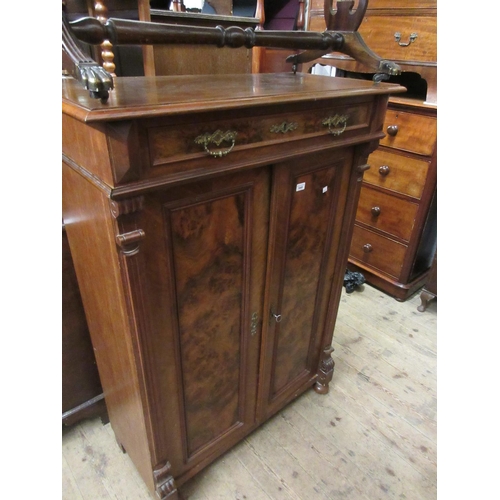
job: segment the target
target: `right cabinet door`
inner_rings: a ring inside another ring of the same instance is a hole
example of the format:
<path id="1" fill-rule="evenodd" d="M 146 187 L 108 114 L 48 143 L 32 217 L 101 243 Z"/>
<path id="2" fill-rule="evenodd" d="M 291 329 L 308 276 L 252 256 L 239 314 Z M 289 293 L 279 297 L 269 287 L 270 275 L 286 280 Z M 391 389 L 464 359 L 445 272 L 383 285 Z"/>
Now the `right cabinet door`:
<path id="1" fill-rule="evenodd" d="M 316 375 L 324 332 L 330 323 L 328 316 L 332 292 L 332 286 L 342 230 L 342 222 L 345 209 L 347 189 L 340 189 L 349 181 L 353 150 L 346 148 L 333 153 L 322 153 L 283 163 L 274 166 L 271 206 L 270 241 L 267 280 L 268 285 L 264 304 L 263 331 L 263 344 L 259 401 L 259 418 L 265 418 L 277 411 L 285 404 L 309 386 Z"/>

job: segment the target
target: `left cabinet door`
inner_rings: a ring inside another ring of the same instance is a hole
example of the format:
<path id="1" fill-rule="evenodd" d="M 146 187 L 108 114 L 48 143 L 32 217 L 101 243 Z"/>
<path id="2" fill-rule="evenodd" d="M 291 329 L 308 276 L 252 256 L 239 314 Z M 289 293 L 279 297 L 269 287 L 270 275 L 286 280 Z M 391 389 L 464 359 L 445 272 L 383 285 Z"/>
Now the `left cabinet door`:
<path id="1" fill-rule="evenodd" d="M 268 168 L 260 168 L 168 188 L 147 194 L 138 221 L 146 236 L 141 246 L 144 325 L 141 348 L 156 458 L 170 461 L 174 477 L 181 476 L 231 447 L 246 434 L 255 423 L 257 377 L 268 232 L 270 172 Z"/>

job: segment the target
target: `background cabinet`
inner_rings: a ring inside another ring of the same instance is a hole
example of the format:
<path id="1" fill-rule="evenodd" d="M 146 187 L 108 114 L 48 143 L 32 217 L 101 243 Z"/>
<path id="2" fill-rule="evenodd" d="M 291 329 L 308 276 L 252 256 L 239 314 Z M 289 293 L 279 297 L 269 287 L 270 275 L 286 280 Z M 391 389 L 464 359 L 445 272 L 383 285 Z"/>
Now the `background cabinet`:
<path id="1" fill-rule="evenodd" d="M 364 177 L 349 259 L 349 269 L 364 273 L 367 282 L 378 287 L 399 300 L 404 300 L 423 286 L 430 268 L 437 240 L 436 219 L 437 147 L 437 86 L 436 81 L 437 65 L 436 42 L 437 6 L 435 1 L 370 0 L 359 31 L 368 46 L 381 57 L 396 61 L 403 69 L 403 74 L 390 80 L 404 85 L 408 92 L 391 98 L 384 126 L 385 138 L 381 140 L 378 150 L 371 155 L 368 162 L 372 167 Z M 308 64 L 304 71 L 317 64 L 336 67 L 335 75 L 368 79 L 372 77 L 363 66 L 346 56 L 332 53 Z M 325 30 L 324 0 L 310 0 L 308 12 L 308 30 L 319 31 Z"/>

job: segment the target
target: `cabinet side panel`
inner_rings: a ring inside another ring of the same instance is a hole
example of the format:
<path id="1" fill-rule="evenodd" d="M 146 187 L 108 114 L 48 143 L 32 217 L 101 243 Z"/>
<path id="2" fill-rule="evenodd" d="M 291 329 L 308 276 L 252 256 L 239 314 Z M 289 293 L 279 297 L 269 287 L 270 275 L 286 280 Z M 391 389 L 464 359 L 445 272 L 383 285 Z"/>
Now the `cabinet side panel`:
<path id="1" fill-rule="evenodd" d="M 244 197 L 242 193 L 174 210 L 170 214 L 172 249 L 178 305 L 179 329 L 188 448 L 189 455 L 221 434 L 239 421 L 240 335 L 242 311 L 241 307 L 244 261 Z"/>
<path id="2" fill-rule="evenodd" d="M 112 427 L 119 443 L 123 445 L 149 488 L 154 491 L 151 462 L 138 378 L 131 339 L 116 247 L 114 240 L 114 230 L 107 197 L 63 162 L 63 215 L 93 346 Z"/>
<path id="3" fill-rule="evenodd" d="M 294 177 L 292 184 L 292 192 L 287 243 L 285 253 L 286 257 L 280 313 L 283 320 L 276 326 L 277 343 L 276 350 L 276 361 L 273 388 L 275 394 L 308 369 L 307 363 L 311 337 L 316 330 L 315 319 L 319 289 L 328 227 L 334 186 L 335 168 L 331 167 Z"/>

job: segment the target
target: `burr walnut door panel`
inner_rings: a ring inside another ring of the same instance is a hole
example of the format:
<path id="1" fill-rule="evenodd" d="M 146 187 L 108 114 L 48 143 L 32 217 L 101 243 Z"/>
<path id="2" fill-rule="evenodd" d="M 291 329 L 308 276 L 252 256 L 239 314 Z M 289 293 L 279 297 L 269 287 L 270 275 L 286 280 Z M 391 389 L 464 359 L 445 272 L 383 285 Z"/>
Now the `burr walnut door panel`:
<path id="1" fill-rule="evenodd" d="M 269 168 L 263 168 L 180 186 L 146 196 L 143 223 L 146 236 L 143 251 L 149 312 L 146 317 L 155 319 L 148 327 L 149 334 L 143 346 L 148 352 L 143 361 L 152 360 L 149 369 L 149 397 L 155 400 L 156 414 L 152 417 L 155 429 L 157 457 L 171 462 L 173 474 L 179 476 L 210 457 L 230 447 L 243 437 L 255 423 L 257 376 L 265 273 L 269 203 Z"/>
<path id="2" fill-rule="evenodd" d="M 269 289 L 264 311 L 265 341 L 263 347 L 262 376 L 259 415 L 269 415 L 280 409 L 285 403 L 304 389 L 316 374 L 322 338 L 327 320 L 328 304 L 338 248 L 338 241 L 345 202 L 339 195 L 341 186 L 348 181 L 352 155 L 348 148 L 335 153 L 333 161 L 331 153 L 318 155 L 277 165 L 274 172 L 270 230 L 273 247 L 270 251 L 268 275 Z"/>

